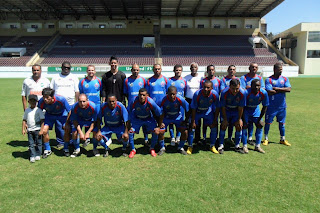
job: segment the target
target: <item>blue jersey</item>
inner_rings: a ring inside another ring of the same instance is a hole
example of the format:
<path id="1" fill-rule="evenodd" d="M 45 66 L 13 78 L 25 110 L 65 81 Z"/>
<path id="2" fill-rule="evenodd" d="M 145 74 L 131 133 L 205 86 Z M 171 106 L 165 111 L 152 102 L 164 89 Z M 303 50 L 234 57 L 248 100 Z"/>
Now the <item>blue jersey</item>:
<path id="1" fill-rule="evenodd" d="M 160 116 L 161 114 L 161 110 L 159 106 L 149 97 L 148 96 L 145 102 L 146 103 L 141 104 L 139 100 L 139 97 L 136 97 L 134 101 L 128 106 L 128 110 L 130 117 L 130 119 L 136 119 L 147 120 L 153 118 L 152 110 L 154 112 L 156 116 Z"/>
<path id="2" fill-rule="evenodd" d="M 283 76 L 279 76 L 279 78 L 275 78 L 273 75 L 271 76 L 265 80 L 266 86 L 266 91 L 274 89 L 272 88 L 274 87 L 278 87 L 282 88 L 291 87 L 289 80 L 289 79 Z M 282 108 L 286 108 L 286 94 L 284 93 L 276 93 L 278 94 L 270 95 L 269 98 L 269 104 L 270 102 L 269 108 L 277 108 L 275 109 Z"/>
<path id="3" fill-rule="evenodd" d="M 236 77 L 232 78 L 231 78 L 227 76 L 225 76 L 225 77 L 221 79 L 220 91 L 222 91 L 227 87 L 229 87 L 230 83 L 231 80 L 234 79 L 238 79 L 240 82 L 240 79 Z"/>
<path id="4" fill-rule="evenodd" d="M 207 81 L 207 80 L 212 82 L 213 84 L 213 90 L 215 90 L 219 95 L 220 93 L 220 88 L 221 82 L 219 78 L 215 77 L 213 79 L 209 79 L 208 77 L 205 78 L 200 81 L 200 88 L 201 90 L 204 86 L 205 81 Z"/>
<path id="5" fill-rule="evenodd" d="M 100 104 L 100 91 L 102 91 L 102 84 L 100 79 L 96 77 L 95 77 L 91 80 L 90 81 L 87 77 L 80 80 L 79 85 L 79 90 L 80 94 L 82 93 L 86 94 L 89 100 L 96 104 Z"/>
<path id="6" fill-rule="evenodd" d="M 213 90 L 211 90 L 209 95 L 208 97 L 204 96 L 204 92 L 202 88 L 201 90 L 196 91 L 193 97 L 190 107 L 192 109 L 196 109 L 196 113 L 200 114 L 204 114 L 208 112 L 208 110 L 215 111 L 215 109 L 219 107 L 219 96 L 217 92 Z"/>
<path id="7" fill-rule="evenodd" d="M 67 101 L 63 96 L 55 95 L 54 96 L 54 102 L 51 104 L 47 104 L 45 103 L 43 98 L 40 99 L 38 103 L 39 108 L 43 110 L 45 109 L 46 110 L 46 114 L 61 116 L 67 116 L 67 115 L 71 108 Z"/>
<path id="8" fill-rule="evenodd" d="M 125 79 L 124 84 L 124 94 L 126 94 L 128 98 L 128 106 L 132 101 L 133 103 L 134 99 L 138 96 L 140 88 L 145 88 L 146 84 L 146 82 L 145 78 L 144 78 L 139 75 L 138 75 L 136 79 L 132 78 L 132 76 L 129 77 Z"/>
<path id="9" fill-rule="evenodd" d="M 260 115 L 260 110 L 259 106 L 261 102 L 262 104 L 262 106 L 267 106 L 269 105 L 269 101 L 268 94 L 265 89 L 261 88 L 260 87 L 260 91 L 256 94 L 252 93 L 252 89 L 250 88 L 248 88 L 246 96 L 246 102 L 245 113 L 246 113 L 251 116 L 255 117 L 259 117 Z"/>
<path id="10" fill-rule="evenodd" d="M 100 112 L 98 117 L 102 122 L 102 117 L 104 118 L 104 122 L 105 126 L 112 127 L 116 127 L 124 125 L 124 123 L 128 121 L 128 112 L 124 105 L 120 102 L 118 100 L 114 109 L 109 108 L 108 103 L 106 103 L 102 104 Z"/>
<path id="11" fill-rule="evenodd" d="M 184 111 L 188 112 L 189 110 L 189 106 L 188 102 L 182 97 L 183 96 L 177 95 L 175 100 L 174 101 L 170 101 L 168 97 L 169 96 L 165 96 L 162 101 L 161 106 L 162 113 L 164 114 L 164 118 L 171 119 L 175 119 L 180 116 L 183 118 L 184 114 Z"/>
<path id="12" fill-rule="evenodd" d="M 162 100 L 165 96 L 166 94 L 168 81 L 167 78 L 162 75 L 158 77 L 160 78 L 155 78 L 153 75 L 152 77 L 148 79 L 147 83 L 146 88 L 149 94 L 149 95 L 155 102 L 159 107 L 160 105 Z"/>
<path id="13" fill-rule="evenodd" d="M 184 97 L 184 95 L 186 91 L 187 85 L 187 83 L 185 79 L 181 77 L 178 79 L 174 78 L 176 77 L 172 77 L 169 79 L 168 86 L 167 85 L 168 89 L 170 86 L 175 86 L 177 89 L 177 94 L 183 97 Z"/>
<path id="14" fill-rule="evenodd" d="M 262 77 L 256 74 L 253 78 L 249 77 L 249 74 L 245 74 L 247 75 L 243 75 L 240 79 L 240 86 L 244 89 L 246 89 L 247 86 L 251 87 L 251 81 L 255 79 L 259 79 L 259 80 L 261 84 L 261 88 L 265 88 L 265 85 Z"/>
<path id="15" fill-rule="evenodd" d="M 232 94 L 229 87 L 227 87 L 222 91 L 220 99 L 220 106 L 226 108 L 226 111 L 237 111 L 238 109 L 238 107 L 242 107 L 246 106 L 246 91 L 241 88 L 240 87 L 240 91 L 235 95 Z"/>
<path id="16" fill-rule="evenodd" d="M 99 112 L 99 109 L 93 102 L 89 101 L 87 105 L 84 109 L 80 107 L 78 102 L 77 102 L 73 105 L 71 109 L 71 113 L 70 120 L 73 121 L 79 121 L 77 122 L 86 121 L 95 121 Z"/>

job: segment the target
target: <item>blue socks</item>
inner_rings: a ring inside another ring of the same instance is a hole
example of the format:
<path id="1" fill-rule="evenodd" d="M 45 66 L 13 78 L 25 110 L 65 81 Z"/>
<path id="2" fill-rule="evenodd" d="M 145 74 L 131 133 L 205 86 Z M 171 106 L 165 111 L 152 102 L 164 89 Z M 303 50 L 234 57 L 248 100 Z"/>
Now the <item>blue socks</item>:
<path id="1" fill-rule="evenodd" d="M 219 142 L 220 146 L 223 146 L 224 142 L 225 134 L 225 130 L 223 131 L 224 130 L 220 130 L 219 135 Z"/>
<path id="2" fill-rule="evenodd" d="M 241 131 L 236 131 L 235 136 L 235 146 L 238 147 L 240 143 L 241 137 Z"/>
<path id="3" fill-rule="evenodd" d="M 154 149 L 156 144 L 158 140 L 158 135 L 153 132 L 152 134 L 151 145 L 150 149 Z"/>
<path id="4" fill-rule="evenodd" d="M 51 150 L 50 144 L 51 143 L 48 142 L 44 143 L 45 150 Z"/>
<path id="5" fill-rule="evenodd" d="M 241 139 L 242 137 L 242 142 L 244 146 L 247 145 L 248 131 L 248 129 L 242 129 L 242 135 Z"/>
<path id="6" fill-rule="evenodd" d="M 261 144 L 262 136 L 262 129 L 257 128 L 256 131 L 255 135 L 256 139 L 256 146 L 260 145 Z"/>
<path id="7" fill-rule="evenodd" d="M 191 129 L 193 130 L 189 131 L 188 136 L 188 142 L 190 147 L 194 146 L 193 145 L 194 136 L 195 130 L 195 129 Z"/>
<path id="8" fill-rule="evenodd" d="M 279 126 L 280 136 L 285 136 L 285 124 L 283 123 L 279 123 Z"/>
<path id="9" fill-rule="evenodd" d="M 213 146 L 215 146 L 216 141 L 218 133 L 218 131 L 217 127 L 213 127 L 215 128 L 211 128 L 210 137 L 210 144 L 211 148 Z"/>
<path id="10" fill-rule="evenodd" d="M 185 141 L 186 140 L 182 140 L 179 142 L 178 149 L 179 150 L 184 147 Z"/>
<path id="11" fill-rule="evenodd" d="M 134 133 L 129 133 L 129 142 L 131 150 L 135 150 L 134 143 Z"/>

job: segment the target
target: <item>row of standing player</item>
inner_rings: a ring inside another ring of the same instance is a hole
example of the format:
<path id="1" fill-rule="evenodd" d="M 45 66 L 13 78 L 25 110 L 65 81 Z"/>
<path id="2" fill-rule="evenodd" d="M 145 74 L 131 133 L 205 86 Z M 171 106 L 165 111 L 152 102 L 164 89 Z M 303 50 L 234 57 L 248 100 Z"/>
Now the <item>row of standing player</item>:
<path id="1" fill-rule="evenodd" d="M 184 82 L 184 88 L 182 88 L 182 92 L 184 92 L 183 89 L 187 88 L 186 97 L 187 101 L 191 102 L 190 93 L 194 92 L 198 87 L 194 84 L 194 80 L 199 81 L 199 78 L 194 79 L 197 75 L 197 64 L 193 63 L 191 66 L 191 75 L 186 76 L 187 81 L 181 78 L 182 66 L 175 66 L 174 70 L 175 76 L 169 79 L 169 83 L 165 77 L 161 75 L 161 65 L 154 65 L 154 76 L 147 81 L 146 81 L 141 77 L 139 75 L 139 66 L 135 64 L 132 68 L 132 75 L 124 81 L 124 90 L 128 97 L 129 103 L 131 102 L 133 97 L 137 94 L 137 88 L 146 87 L 151 97 L 159 104 L 161 101 L 161 96 L 163 97 L 167 91 L 162 89 L 167 87 L 168 84 L 177 86 L 179 95 Z M 96 95 L 100 93 L 97 90 L 101 89 L 101 82 L 95 75 L 94 66 L 90 65 L 88 68 L 88 76 L 84 79 L 80 81 L 79 85 L 80 91 L 86 93 L 90 99 L 96 102 L 96 100 L 100 100 L 100 96 Z M 211 80 L 216 90 L 220 90 L 221 86 L 224 82 L 227 85 L 230 80 L 235 78 L 235 66 L 230 66 L 228 69 L 228 75 L 220 81 L 220 80 L 214 77 L 214 65 L 209 65 L 207 71 L 208 77 L 202 80 L 200 79 L 202 85 L 205 80 Z M 246 75 L 241 78 L 242 82 L 245 80 L 246 87 L 250 87 L 250 83 L 252 79 L 259 78 L 263 85 L 262 78 L 256 75 L 257 67 L 256 63 L 252 63 L 249 68 L 250 72 Z M 60 78 L 65 68 L 69 66 L 69 72 L 68 77 L 70 73 L 70 63 L 64 63 L 62 67 L 62 71 L 60 75 Z M 115 64 L 114 69 L 115 71 L 117 68 L 117 60 L 110 60 L 110 64 Z M 192 152 L 192 146 L 190 146 L 189 153 Z M 58 80 L 52 79 L 54 80 L 50 83 L 54 82 L 58 82 Z M 218 149 L 222 150 L 220 145 Z M 52 126 L 48 125 L 49 129 Z M 45 154 L 47 149 L 45 149 Z M 179 85 L 181 86 L 179 89 Z M 95 100 L 92 98 L 96 98 Z M 56 122 L 56 124 L 60 122 Z M 34 73 L 34 66 L 33 71 Z"/>

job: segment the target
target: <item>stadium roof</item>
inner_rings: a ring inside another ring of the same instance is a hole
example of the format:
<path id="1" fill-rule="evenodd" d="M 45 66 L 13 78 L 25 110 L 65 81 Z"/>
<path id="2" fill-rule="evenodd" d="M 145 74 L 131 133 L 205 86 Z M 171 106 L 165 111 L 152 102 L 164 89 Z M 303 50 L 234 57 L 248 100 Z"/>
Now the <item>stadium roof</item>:
<path id="1" fill-rule="evenodd" d="M 71 16 L 78 20 L 82 16 L 90 16 L 94 19 L 98 16 L 106 16 L 111 19 L 133 19 L 156 18 L 163 16 L 174 16 L 181 17 L 188 16 L 194 17 L 198 16 L 211 17 L 262 17 L 285 0 L 89 0 L 91 1 L 83 0 L 1 0 L 0 9 L 0 20 L 6 20 L 13 15 L 21 20 L 42 19 L 62 19 L 66 16 Z"/>

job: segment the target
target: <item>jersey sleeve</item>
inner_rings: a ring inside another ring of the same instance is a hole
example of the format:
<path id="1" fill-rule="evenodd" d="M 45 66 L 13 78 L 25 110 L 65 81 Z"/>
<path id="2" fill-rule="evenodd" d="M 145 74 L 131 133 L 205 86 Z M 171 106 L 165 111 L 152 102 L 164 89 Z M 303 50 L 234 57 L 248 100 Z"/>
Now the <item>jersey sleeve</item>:
<path id="1" fill-rule="evenodd" d="M 241 92 L 240 90 L 241 96 L 240 105 L 238 106 L 242 107 L 246 106 L 246 95 L 247 97 L 246 93 L 247 95 L 246 90 L 242 90 Z"/>
<path id="2" fill-rule="evenodd" d="M 213 103 L 215 107 L 215 108 L 219 108 L 220 106 L 219 101 L 220 103 L 219 98 L 219 94 L 215 91 L 213 91 L 213 93 L 215 97 L 215 102 Z"/>
<path id="3" fill-rule="evenodd" d="M 146 83 L 145 89 L 146 88 L 149 95 L 150 97 L 150 78 L 149 78 Z"/>
<path id="4" fill-rule="evenodd" d="M 220 102 L 219 103 L 220 107 L 225 107 L 226 105 L 226 95 L 227 97 L 226 92 L 225 90 L 224 93 L 223 91 L 220 97 Z"/>
<path id="5" fill-rule="evenodd" d="M 261 88 L 265 89 L 263 88 L 265 88 L 265 83 L 262 77 L 260 77 Z"/>
<path id="6" fill-rule="evenodd" d="M 246 89 L 246 84 L 244 76 L 241 76 L 240 81 L 240 87 Z"/>
<path id="7" fill-rule="evenodd" d="M 291 87 L 291 85 L 289 81 L 289 78 L 285 78 L 285 82 L 284 87 Z"/>
<path id="8" fill-rule="evenodd" d="M 271 78 L 267 78 L 265 81 L 265 87 L 266 91 L 272 90 L 273 89 L 272 82 Z"/>
<path id="9" fill-rule="evenodd" d="M 79 80 L 75 75 L 74 77 L 74 90 L 75 92 L 79 92 Z"/>
<path id="10" fill-rule="evenodd" d="M 128 94 L 128 79 L 127 77 L 124 81 L 123 90 L 124 94 Z"/>
<path id="11" fill-rule="evenodd" d="M 63 98 L 64 103 L 66 111 L 69 112 L 71 109 L 71 107 L 65 98 Z"/>
<path id="12" fill-rule="evenodd" d="M 84 93 L 83 87 L 83 83 L 84 79 L 82 79 L 79 83 L 78 87 L 79 89 L 80 94 Z"/>
<path id="13" fill-rule="evenodd" d="M 100 109 L 99 105 L 95 105 L 93 119 L 93 121 L 96 121 L 97 120 L 100 113 Z"/>
<path id="14" fill-rule="evenodd" d="M 23 117 L 24 118 L 22 119 L 27 121 L 27 118 L 28 110 L 25 110 Z"/>
<path id="15" fill-rule="evenodd" d="M 264 99 L 262 101 L 262 105 L 265 106 L 269 106 L 269 98 L 268 94 L 265 89 L 261 89 L 264 96 Z"/>
<path id="16" fill-rule="evenodd" d="M 123 104 L 119 103 L 120 107 L 121 107 L 122 115 L 124 122 L 127 122 L 129 119 L 128 111 L 127 110 Z"/>
<path id="17" fill-rule="evenodd" d="M 24 80 L 22 85 L 22 89 L 21 96 L 26 96 L 27 92 L 28 94 L 27 89 L 26 80 Z"/>
<path id="18" fill-rule="evenodd" d="M 72 107 L 71 111 L 70 120 L 73 121 L 77 120 L 77 116 L 75 112 L 74 107 Z M 74 104 L 74 106 L 75 106 L 75 105 Z"/>
<path id="19" fill-rule="evenodd" d="M 160 116 L 162 113 L 161 108 L 150 98 L 148 98 L 148 102 L 152 105 L 153 109 L 154 112 L 156 116 Z"/>
<path id="20" fill-rule="evenodd" d="M 189 110 L 189 104 L 182 96 L 181 100 L 182 102 L 182 106 L 185 110 L 185 112 L 188 112 Z"/>

